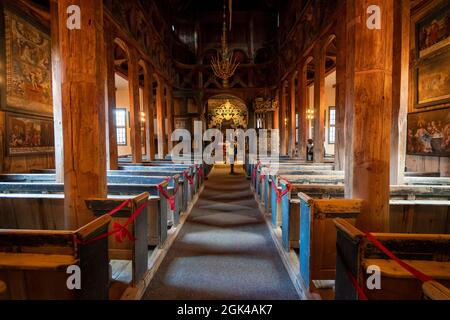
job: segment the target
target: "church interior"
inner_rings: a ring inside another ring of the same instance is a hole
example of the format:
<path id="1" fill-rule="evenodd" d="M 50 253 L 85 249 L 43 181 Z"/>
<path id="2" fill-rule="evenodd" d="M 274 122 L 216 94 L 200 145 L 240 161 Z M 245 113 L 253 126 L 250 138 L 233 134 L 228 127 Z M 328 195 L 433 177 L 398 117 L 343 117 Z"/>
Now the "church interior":
<path id="1" fill-rule="evenodd" d="M 129 0 L 0 0 L 0 300 L 430 300 L 450 300 L 450 2 L 446 0 Z"/>

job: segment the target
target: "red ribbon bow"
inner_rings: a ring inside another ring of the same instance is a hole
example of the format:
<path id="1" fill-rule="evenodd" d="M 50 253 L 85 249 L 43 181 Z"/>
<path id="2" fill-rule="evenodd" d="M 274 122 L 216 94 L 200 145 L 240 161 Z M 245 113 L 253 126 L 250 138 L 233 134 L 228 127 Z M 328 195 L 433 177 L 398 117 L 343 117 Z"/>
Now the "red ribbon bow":
<path id="1" fill-rule="evenodd" d="M 286 187 L 286 188 L 283 192 L 279 192 L 278 187 L 277 189 L 276 183 L 273 182 L 272 184 L 275 194 L 276 192 L 277 199 L 277 203 L 281 203 L 282 199 L 285 195 L 291 191 L 291 188 L 292 186 L 289 182 Z"/>
<path id="2" fill-rule="evenodd" d="M 264 180 L 265 176 L 264 174 L 260 174 L 259 182 L 261 185 L 263 178 Z"/>
<path id="3" fill-rule="evenodd" d="M 194 182 L 193 183 L 193 178 L 190 177 L 186 171 L 182 173 L 184 174 L 184 175 L 189 182 L 190 185 L 192 186 Z"/>
<path id="4" fill-rule="evenodd" d="M 131 241 L 136 241 L 136 239 L 126 227 L 117 222 L 116 221 L 113 225 L 113 230 L 115 233 L 115 237 L 117 242 L 121 243 L 127 238 Z"/>
<path id="5" fill-rule="evenodd" d="M 161 185 L 159 185 L 157 186 L 160 192 L 167 201 L 172 211 L 175 211 L 175 198 L 179 190 L 180 186 L 180 184 L 177 184 L 177 186 L 175 189 L 172 197 L 169 196 L 166 192 Z"/>

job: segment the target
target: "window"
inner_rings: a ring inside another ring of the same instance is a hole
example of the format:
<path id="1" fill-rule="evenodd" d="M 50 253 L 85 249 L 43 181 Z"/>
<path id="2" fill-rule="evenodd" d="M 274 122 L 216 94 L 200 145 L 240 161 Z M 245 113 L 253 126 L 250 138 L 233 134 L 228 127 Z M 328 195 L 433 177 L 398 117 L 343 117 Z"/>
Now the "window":
<path id="1" fill-rule="evenodd" d="M 335 144 L 336 138 L 336 108 L 334 107 L 330 107 L 329 110 L 329 120 L 328 139 L 328 143 L 331 144 Z"/>
<path id="2" fill-rule="evenodd" d="M 115 113 L 116 117 L 116 121 L 117 139 L 117 145 L 122 146 L 126 146 L 127 144 L 127 125 L 126 127 L 127 119 L 127 110 L 125 109 L 116 109 Z"/>
<path id="3" fill-rule="evenodd" d="M 298 142 L 299 138 L 299 115 L 300 114 L 296 113 L 296 121 L 295 119 L 296 127 L 296 144 L 298 144 L 299 140 Z"/>

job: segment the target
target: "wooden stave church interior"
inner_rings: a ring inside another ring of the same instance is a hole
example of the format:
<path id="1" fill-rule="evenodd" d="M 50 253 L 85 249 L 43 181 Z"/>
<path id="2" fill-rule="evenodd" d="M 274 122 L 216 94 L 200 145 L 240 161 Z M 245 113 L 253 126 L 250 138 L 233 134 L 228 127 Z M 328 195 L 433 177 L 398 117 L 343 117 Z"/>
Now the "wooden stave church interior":
<path id="1" fill-rule="evenodd" d="M 189 286 L 169 296 L 163 287 L 153 291 L 152 282 L 161 280 L 181 239 L 189 235 L 183 230 L 210 190 L 218 183 L 245 183 L 266 226 L 281 274 L 296 299 L 353 300 L 450 299 L 450 220 L 449 205 L 450 163 L 447 151 L 418 150 L 408 129 L 413 130 L 421 116 L 435 114 L 435 122 L 449 115 L 449 97 L 420 101 L 421 74 L 445 67 L 450 55 L 449 38 L 422 49 L 419 30 L 450 11 L 446 0 L 373 0 L 381 9 L 381 30 L 366 27 L 366 1 L 285 0 L 225 1 L 230 49 L 240 64 L 227 87 L 212 73 L 211 60 L 220 50 L 223 1 L 180 1 L 2 0 L 0 71 L 1 89 L 0 134 L 0 299 L 125 299 L 192 298 Z M 275 176 L 266 171 L 266 159 L 236 167 L 238 174 L 229 178 L 225 164 L 181 166 L 164 159 L 174 145 L 167 134 L 178 128 L 194 132 L 194 121 L 202 121 L 204 129 L 214 127 L 213 112 L 225 105 L 230 100 L 245 123 L 242 128 L 280 129 L 280 171 Z M 50 87 L 39 86 L 38 97 L 18 98 L 7 84 L 17 73 L 7 66 L 15 60 L 7 41 L 13 19 L 42 36 L 49 50 L 47 62 L 31 67 L 45 73 Z M 53 143 L 24 151 L 11 141 L 17 123 L 31 123 L 48 128 L 50 121 L 54 131 L 46 135 Z M 211 292 L 204 288 L 193 296 L 200 299 L 254 299 L 293 299 L 273 291 Z M 403 260 L 434 279 L 416 277 L 403 269 L 371 242 L 365 231 L 375 232 L 375 237 Z M 366 289 L 366 266 L 380 265 L 383 290 Z M 82 290 L 67 289 L 67 266 L 81 267 Z M 81 8 L 81 31 L 67 28 L 68 7 L 75 4 Z M 117 110 L 124 113 L 122 143 L 118 143 Z M 314 162 L 306 162 L 308 137 L 314 140 Z M 122 204 L 117 217 L 106 214 Z M 110 230 L 110 237 L 96 239 Z M 137 212 L 144 212 L 133 220 L 129 219 Z M 169 198 L 173 199 L 175 210 L 171 210 Z M 174 225 L 166 232 L 168 221 Z"/>

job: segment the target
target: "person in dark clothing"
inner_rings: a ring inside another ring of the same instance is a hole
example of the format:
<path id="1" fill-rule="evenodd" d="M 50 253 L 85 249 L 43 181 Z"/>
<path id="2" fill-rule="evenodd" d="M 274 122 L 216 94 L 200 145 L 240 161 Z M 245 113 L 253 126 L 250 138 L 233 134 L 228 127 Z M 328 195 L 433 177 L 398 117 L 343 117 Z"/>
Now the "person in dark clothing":
<path id="1" fill-rule="evenodd" d="M 307 161 L 313 161 L 314 159 L 314 144 L 312 139 L 308 139 L 307 150 Z"/>

